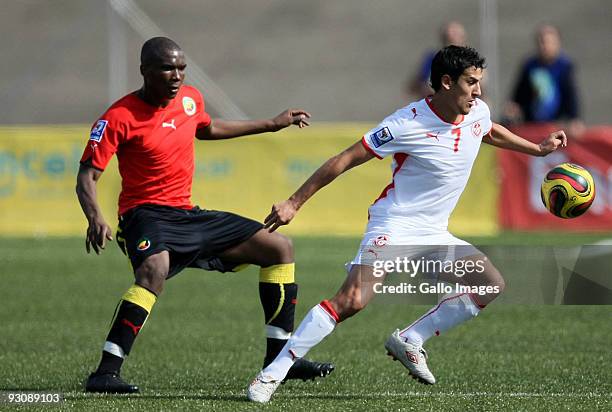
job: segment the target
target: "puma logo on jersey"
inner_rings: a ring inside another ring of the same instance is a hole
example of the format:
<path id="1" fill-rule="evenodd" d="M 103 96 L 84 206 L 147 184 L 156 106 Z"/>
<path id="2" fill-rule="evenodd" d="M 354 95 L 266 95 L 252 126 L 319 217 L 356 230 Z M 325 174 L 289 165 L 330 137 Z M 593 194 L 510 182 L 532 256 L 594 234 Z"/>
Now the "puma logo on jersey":
<path id="1" fill-rule="evenodd" d="M 417 113 L 416 108 L 413 108 L 411 109 L 413 113 L 413 119 L 417 117 Z"/>
<path id="2" fill-rule="evenodd" d="M 172 118 L 171 122 L 163 122 L 162 124 L 162 128 L 171 127 L 172 129 L 176 130 L 176 127 L 174 123 L 176 121 L 173 119 Z"/>
<path id="3" fill-rule="evenodd" d="M 427 137 L 434 138 L 438 141 L 439 141 L 438 134 L 439 136 L 439 132 L 434 133 L 436 134 L 430 133 L 426 133 Z"/>

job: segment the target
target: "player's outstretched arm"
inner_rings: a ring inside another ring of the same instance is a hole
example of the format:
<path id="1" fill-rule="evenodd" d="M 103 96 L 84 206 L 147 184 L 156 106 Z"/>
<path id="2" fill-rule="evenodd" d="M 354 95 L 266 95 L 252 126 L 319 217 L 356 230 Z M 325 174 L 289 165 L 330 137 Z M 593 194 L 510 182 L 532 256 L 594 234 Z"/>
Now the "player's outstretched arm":
<path id="1" fill-rule="evenodd" d="M 563 130 L 553 132 L 538 144 L 533 143 L 511 132 L 507 129 L 499 124 L 494 123 L 490 133 L 483 138 L 483 142 L 490 144 L 494 146 L 536 156 L 545 156 L 556 150 L 567 146 L 567 138 Z"/>
<path id="2" fill-rule="evenodd" d="M 309 126 L 308 119 L 311 117 L 309 113 L 301 109 L 287 109 L 272 119 L 262 120 L 254 120 L 236 121 L 217 119 L 212 120 L 208 127 L 197 130 L 196 137 L 200 140 L 213 140 L 226 139 L 255 134 L 278 131 L 292 125 L 297 125 L 300 129 Z"/>
<path id="3" fill-rule="evenodd" d="M 263 225 L 272 232 L 282 225 L 287 225 L 293 218 L 302 205 L 320 189 L 330 183 L 341 174 L 350 169 L 366 162 L 374 157 L 370 152 L 366 150 L 361 141 L 359 141 L 341 153 L 329 159 L 307 179 L 305 183 L 288 199 L 272 206 L 271 212 L 266 218 Z"/>
<path id="4" fill-rule="evenodd" d="M 102 174 L 102 172 L 92 167 L 81 165 L 77 177 L 76 192 L 82 209 L 88 221 L 88 227 L 86 237 L 86 249 L 88 254 L 92 248 L 98 254 L 105 248 L 106 240 L 112 241 L 112 230 L 105 221 L 97 201 L 97 195 L 96 184 Z"/>

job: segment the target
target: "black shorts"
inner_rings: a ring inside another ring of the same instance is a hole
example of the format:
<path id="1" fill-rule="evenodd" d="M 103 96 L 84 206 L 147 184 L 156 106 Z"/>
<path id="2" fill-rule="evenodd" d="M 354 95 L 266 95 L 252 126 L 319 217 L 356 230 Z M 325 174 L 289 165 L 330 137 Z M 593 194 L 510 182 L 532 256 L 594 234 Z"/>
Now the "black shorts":
<path id="1" fill-rule="evenodd" d="M 117 242 L 123 253 L 129 256 L 134 272 L 147 257 L 168 250 L 170 258 L 169 278 L 187 267 L 193 267 L 224 272 L 230 271 L 238 265 L 218 258 L 218 254 L 247 240 L 264 226 L 259 222 L 227 212 L 208 210 L 203 210 L 198 207 L 188 210 L 156 205 L 143 205 L 130 210 L 119 218 L 119 228 L 117 232 Z"/>

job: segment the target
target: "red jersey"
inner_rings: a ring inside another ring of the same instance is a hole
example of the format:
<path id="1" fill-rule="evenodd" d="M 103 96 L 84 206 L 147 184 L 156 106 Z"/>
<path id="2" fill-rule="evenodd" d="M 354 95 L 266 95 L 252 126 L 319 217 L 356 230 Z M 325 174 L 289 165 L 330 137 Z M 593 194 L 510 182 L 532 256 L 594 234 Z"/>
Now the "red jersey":
<path id="1" fill-rule="evenodd" d="M 117 154 L 119 169 L 122 180 L 122 188 L 118 203 L 120 215 L 132 208 L 144 204 L 155 204 L 187 209 L 191 208 L 191 189 L 194 170 L 194 140 L 197 129 L 207 127 L 211 122 L 211 118 L 205 111 L 204 99 L 198 90 L 192 87 L 183 85 L 174 99 L 164 108 L 152 106 L 138 97 L 136 93 L 132 93 L 115 102 L 93 125 L 88 143 L 81 159 L 81 163 L 88 162 L 95 168 L 103 171 L 113 154 Z"/>

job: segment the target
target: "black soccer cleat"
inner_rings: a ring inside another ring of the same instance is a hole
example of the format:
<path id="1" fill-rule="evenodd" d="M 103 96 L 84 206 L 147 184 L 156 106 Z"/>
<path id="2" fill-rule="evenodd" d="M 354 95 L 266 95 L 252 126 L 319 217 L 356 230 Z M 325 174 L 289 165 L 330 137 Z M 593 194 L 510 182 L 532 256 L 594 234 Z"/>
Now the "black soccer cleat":
<path id="1" fill-rule="evenodd" d="M 302 358 L 297 359 L 289 370 L 283 382 L 283 384 L 286 380 L 297 379 L 301 379 L 302 381 L 313 380 L 318 377 L 322 378 L 328 376 L 336 367 L 331 363 L 322 363 L 314 361 L 310 361 Z"/>
<path id="2" fill-rule="evenodd" d="M 118 373 L 105 373 L 101 374 L 93 373 L 88 377 L 85 388 L 85 392 L 102 393 L 135 393 L 139 392 L 138 386 L 129 384 L 123 381 Z"/>

